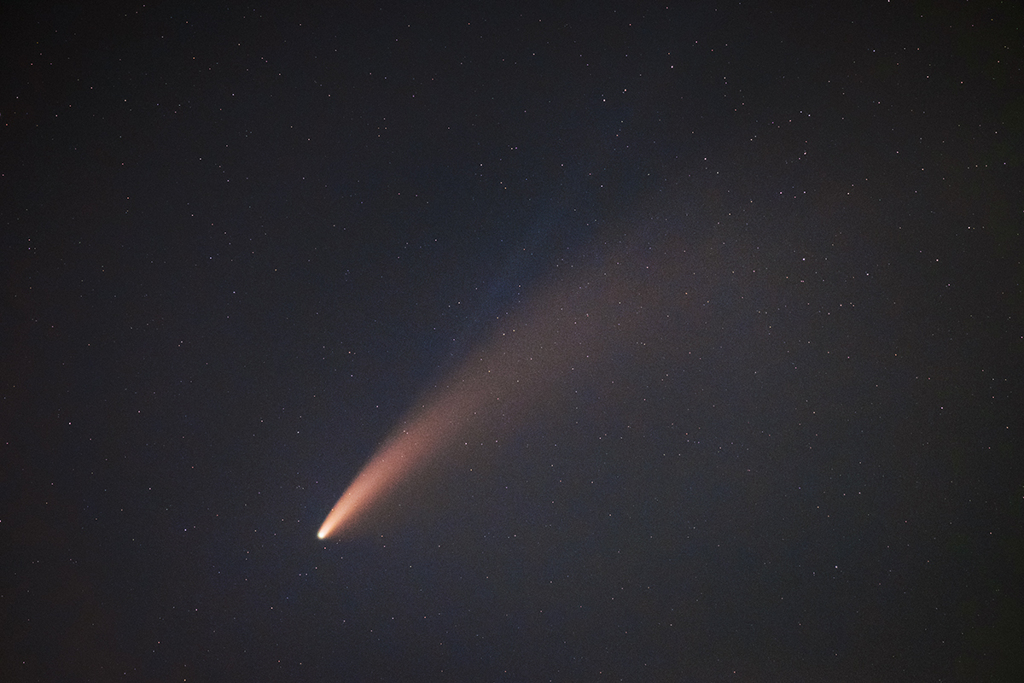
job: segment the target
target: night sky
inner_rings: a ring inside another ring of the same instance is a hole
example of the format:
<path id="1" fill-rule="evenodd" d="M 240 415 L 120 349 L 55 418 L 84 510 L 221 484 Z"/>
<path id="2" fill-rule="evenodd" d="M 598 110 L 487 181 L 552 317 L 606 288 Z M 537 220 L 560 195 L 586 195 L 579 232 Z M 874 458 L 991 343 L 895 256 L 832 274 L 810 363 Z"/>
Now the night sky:
<path id="1" fill-rule="evenodd" d="M 258 7 L 39 4 L 0 12 L 0 678 L 6 681 L 1016 681 L 1024 663 L 1024 13 L 1019 2 L 881 3 L 412 3 Z M 438 434 L 355 534 L 318 541 L 317 532 L 334 503 L 384 443 L 408 433 Z"/>

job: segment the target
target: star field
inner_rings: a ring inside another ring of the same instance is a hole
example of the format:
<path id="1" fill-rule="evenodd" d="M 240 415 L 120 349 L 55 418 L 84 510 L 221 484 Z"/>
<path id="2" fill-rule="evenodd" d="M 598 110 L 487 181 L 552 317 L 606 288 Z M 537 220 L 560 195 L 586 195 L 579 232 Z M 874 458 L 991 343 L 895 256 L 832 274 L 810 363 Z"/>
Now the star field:
<path id="1" fill-rule="evenodd" d="M 1013 680 L 1021 665 L 1022 507 L 1022 58 L 1024 15 L 1015 3 L 856 3 L 841 8 L 719 2 L 675 5 L 599 4 L 413 7 L 410 3 L 84 8 L 47 4 L 2 10 L 0 50 L 0 523 L 3 680 L 405 680 L 900 681 Z M 376 452 L 396 443 L 418 459 L 343 539 L 317 539 L 323 518 Z"/>

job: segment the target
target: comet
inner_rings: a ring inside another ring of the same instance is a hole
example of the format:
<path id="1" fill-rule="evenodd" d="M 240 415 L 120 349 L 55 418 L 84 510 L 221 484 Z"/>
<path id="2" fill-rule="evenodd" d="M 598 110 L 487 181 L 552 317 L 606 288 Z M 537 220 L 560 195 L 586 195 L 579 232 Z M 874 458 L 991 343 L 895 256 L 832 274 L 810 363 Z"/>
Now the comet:
<path id="1" fill-rule="evenodd" d="M 676 312 L 692 299 L 696 262 L 683 250 L 662 244 L 657 248 L 619 249 L 584 267 L 566 268 L 570 275 L 549 278 L 521 310 L 505 317 L 485 343 L 473 352 L 444 384 L 429 392 L 379 447 L 332 508 L 316 535 L 321 540 L 359 535 L 380 522 L 402 500 L 401 495 L 429 473 L 433 465 L 467 452 L 465 445 L 485 439 L 495 441 L 531 419 L 545 419 L 568 405 L 576 387 L 599 383 L 602 400 L 613 399 L 618 388 L 608 378 L 627 378 L 631 368 L 654 352 L 659 359 L 685 343 L 687 336 L 675 327 Z"/>
<path id="2" fill-rule="evenodd" d="M 471 408 L 474 396 L 465 386 L 461 391 L 448 391 L 432 400 L 382 445 L 333 507 L 317 534 L 319 540 L 343 535 L 359 528 L 369 515 L 375 511 L 401 483 L 423 469 L 433 457 L 454 443 L 468 419 L 474 414 Z"/>

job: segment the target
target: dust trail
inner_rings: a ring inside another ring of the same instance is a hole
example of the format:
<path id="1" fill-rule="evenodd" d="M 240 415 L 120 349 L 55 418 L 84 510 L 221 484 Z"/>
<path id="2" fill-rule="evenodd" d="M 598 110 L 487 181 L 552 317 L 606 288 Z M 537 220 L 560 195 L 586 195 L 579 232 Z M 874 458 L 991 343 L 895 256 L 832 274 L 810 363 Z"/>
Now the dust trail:
<path id="1" fill-rule="evenodd" d="M 320 539 L 356 534 L 400 500 L 399 491 L 439 458 L 455 458 L 456 446 L 479 434 L 496 439 L 542 411 L 558 410 L 567 381 L 575 383 L 622 370 L 622 363 L 635 364 L 685 342 L 679 323 L 702 285 L 695 258 L 677 244 L 620 247 L 589 266 L 565 267 L 541 289 L 520 312 L 509 316 L 477 351 L 460 366 L 447 383 L 427 395 L 380 447 L 331 510 L 317 534 Z M 687 317 L 689 330 L 693 330 L 699 314 Z M 668 347 L 663 340 L 673 338 Z"/>

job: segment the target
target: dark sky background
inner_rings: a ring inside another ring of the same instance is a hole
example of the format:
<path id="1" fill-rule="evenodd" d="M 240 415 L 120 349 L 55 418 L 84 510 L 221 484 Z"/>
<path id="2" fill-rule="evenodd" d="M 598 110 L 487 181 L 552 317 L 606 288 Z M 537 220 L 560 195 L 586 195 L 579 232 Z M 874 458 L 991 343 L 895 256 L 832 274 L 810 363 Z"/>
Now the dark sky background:
<path id="1" fill-rule="evenodd" d="M 0 13 L 0 676 L 4 681 L 898 681 L 1015 680 L 1024 664 L 1024 467 L 1022 459 L 1024 139 L 1024 14 L 1019 3 L 500 3 L 221 7 L 219 3 L 128 5 L 117 11 L 45 2 Z M 366 537 L 323 543 L 315 533 L 338 496 L 404 416 L 519 314 L 530 324 L 522 344 L 563 345 L 525 411 L 489 432 L 485 424 L 428 479 L 412 482 L 392 507 L 403 512 Z M 589 343 L 559 341 L 574 319 L 594 321 Z M 549 301 L 579 290 L 555 325 Z"/>

